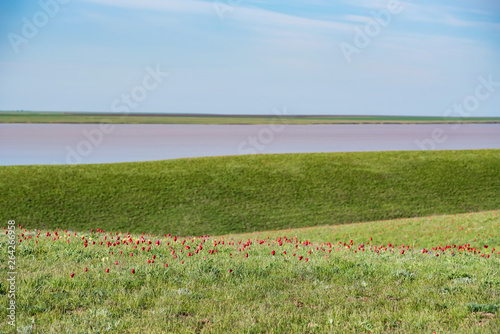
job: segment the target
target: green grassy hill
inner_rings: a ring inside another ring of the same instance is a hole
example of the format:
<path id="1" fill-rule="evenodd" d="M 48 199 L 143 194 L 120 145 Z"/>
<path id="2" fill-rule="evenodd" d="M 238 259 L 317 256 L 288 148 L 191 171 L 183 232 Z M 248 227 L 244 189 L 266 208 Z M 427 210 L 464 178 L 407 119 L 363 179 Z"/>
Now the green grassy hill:
<path id="1" fill-rule="evenodd" d="M 12 219 L 28 228 L 63 228 L 82 230 L 96 227 L 107 230 L 138 232 L 169 233 L 179 235 L 220 234 L 378 220 L 384 219 L 500 209 L 500 150 L 475 150 L 470 151 L 380 152 L 235 156 L 134 163 L 90 165 L 0 166 L 0 209 L 3 219 Z"/>

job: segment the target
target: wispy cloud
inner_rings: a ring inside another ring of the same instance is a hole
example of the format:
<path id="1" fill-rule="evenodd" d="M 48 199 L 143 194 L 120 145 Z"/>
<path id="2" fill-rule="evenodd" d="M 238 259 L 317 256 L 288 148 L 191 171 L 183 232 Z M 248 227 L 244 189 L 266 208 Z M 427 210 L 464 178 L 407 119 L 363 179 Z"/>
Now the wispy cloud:
<path id="1" fill-rule="evenodd" d="M 148 10 L 159 10 L 184 13 L 207 13 L 214 10 L 211 3 L 194 0 L 181 0 L 183 1 L 175 0 L 83 0 L 81 1 L 91 2 L 97 4 L 118 7 L 139 9 Z"/>
<path id="2" fill-rule="evenodd" d="M 267 10 L 252 6 L 248 8 L 243 1 L 239 6 L 232 11 L 232 21 L 238 22 L 251 22 L 269 25 L 291 26 L 299 28 L 319 28 L 343 31 L 347 31 L 353 27 L 351 24 L 324 20 L 314 19 L 293 15 Z M 209 15 L 217 19 L 216 11 L 212 2 L 208 2 L 192 0 L 184 0 L 180 1 L 176 0 L 100 0 L 82 0 L 85 1 L 110 6 L 148 10 L 159 10 L 167 12 L 172 12 L 196 14 Z"/>
<path id="3" fill-rule="evenodd" d="M 469 27 L 489 29 L 500 29 L 500 23 L 491 21 L 489 13 L 485 11 L 479 11 L 475 9 L 470 9 L 461 7 L 438 4 L 405 3 L 404 3 L 406 14 L 406 18 L 413 21 L 428 23 L 433 23 L 455 27 Z M 472 19 L 470 14 L 478 14 L 484 18 L 484 20 L 480 21 L 476 19 Z"/>

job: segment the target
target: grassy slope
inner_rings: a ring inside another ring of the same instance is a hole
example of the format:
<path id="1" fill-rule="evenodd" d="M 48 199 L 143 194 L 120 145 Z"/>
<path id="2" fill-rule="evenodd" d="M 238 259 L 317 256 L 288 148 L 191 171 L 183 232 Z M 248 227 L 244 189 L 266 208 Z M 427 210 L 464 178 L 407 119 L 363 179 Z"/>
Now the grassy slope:
<path id="1" fill-rule="evenodd" d="M 28 227 L 57 227 L 84 230 L 94 227 L 120 231 L 169 233 L 179 235 L 219 234 L 354 222 L 496 209 L 500 208 L 500 150 L 476 150 L 470 151 L 380 152 L 316 154 L 262 155 L 208 158 L 120 164 L 52 166 L 0 166 L 0 211 L 5 219 L 13 219 Z"/>
<path id="2" fill-rule="evenodd" d="M 206 117 L 198 116 L 144 116 L 131 114 L 126 116 L 120 115 L 113 116 L 107 115 L 101 116 L 93 114 L 87 115 L 81 115 L 54 113 L 18 112 L 0 112 L 0 123 L 103 123 L 126 124 L 268 124 L 277 122 L 287 124 L 319 124 L 370 123 L 374 124 L 383 123 L 489 123 L 500 123 L 500 118 L 496 117 L 480 118 L 459 118 L 399 116 L 333 116 L 297 118 L 283 116 L 269 117 L 232 117 L 210 116 Z"/>
<path id="3" fill-rule="evenodd" d="M 187 251 L 182 239 L 163 238 L 159 246 L 154 243 L 158 238 L 147 235 L 153 241 L 150 253 L 139 250 L 147 243 L 105 247 L 111 235 L 88 232 L 69 237 L 59 230 L 60 239 L 53 240 L 54 232 L 47 238 L 44 230 L 37 239 L 34 233 L 24 233 L 33 237 L 17 244 L 17 326 L 29 333 L 85 333 L 89 332 L 142 333 L 433 333 L 500 333 L 500 327 L 500 243 L 500 211 L 481 213 L 399 220 L 216 237 L 216 241 L 225 241 L 224 245 L 213 246 L 214 238 L 184 240 L 192 248 Z M 489 258 L 452 248 L 444 252 L 434 250 L 429 254 L 422 254 L 422 247 L 454 245 L 469 244 L 488 254 Z M 390 243 L 412 245 L 416 242 L 420 245 L 401 254 L 399 248 L 385 250 L 379 246 Z M 6 281 L 1 279 L 0 303 L 7 306 Z M 351 238 L 355 247 L 348 249 L 338 245 L 338 241 L 349 242 Z M 298 238 L 280 246 L 277 237 Z M 192 257 L 185 252 L 192 251 L 202 244 L 204 248 Z M 2 320 L 0 332 L 10 332 L 10 327 Z M 243 243 L 250 239 L 253 244 L 240 252 Z M 0 240 L 4 250 L 7 236 L 2 233 Z M 355 251 L 360 243 L 364 243 L 366 251 Z M 84 247 L 82 236 L 88 239 L 88 247 Z M 369 248 L 373 245 L 379 249 L 379 254 Z M 146 264 L 155 255 L 155 263 Z M 309 240 L 312 246 L 299 242 Z M 217 248 L 216 255 L 208 252 Z M 2 262 L 2 272 L 7 272 Z"/>

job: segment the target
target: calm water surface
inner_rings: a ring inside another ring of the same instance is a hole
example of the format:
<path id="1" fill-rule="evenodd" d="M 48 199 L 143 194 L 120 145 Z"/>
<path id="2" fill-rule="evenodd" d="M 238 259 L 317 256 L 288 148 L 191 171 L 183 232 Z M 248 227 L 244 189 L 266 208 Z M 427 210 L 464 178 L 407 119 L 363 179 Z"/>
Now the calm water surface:
<path id="1" fill-rule="evenodd" d="M 211 156 L 268 153 L 344 152 L 357 151 L 421 150 L 436 149 L 440 150 L 455 149 L 500 149 L 500 124 L 487 124 L 447 125 L 441 124 L 423 125 L 285 125 L 277 123 L 273 125 L 116 125 L 80 124 L 0 124 L 0 165 L 104 163 L 142 161 Z"/>

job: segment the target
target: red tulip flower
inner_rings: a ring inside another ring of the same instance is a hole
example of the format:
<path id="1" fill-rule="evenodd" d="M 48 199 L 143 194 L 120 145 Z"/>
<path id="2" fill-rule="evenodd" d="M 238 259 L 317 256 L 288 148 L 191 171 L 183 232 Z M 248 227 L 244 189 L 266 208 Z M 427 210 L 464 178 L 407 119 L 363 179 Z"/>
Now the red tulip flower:
<path id="1" fill-rule="evenodd" d="M 73 272 L 72 274 L 71 272 L 70 277 L 73 278 L 75 274 Z"/>

